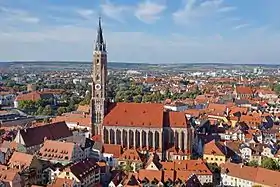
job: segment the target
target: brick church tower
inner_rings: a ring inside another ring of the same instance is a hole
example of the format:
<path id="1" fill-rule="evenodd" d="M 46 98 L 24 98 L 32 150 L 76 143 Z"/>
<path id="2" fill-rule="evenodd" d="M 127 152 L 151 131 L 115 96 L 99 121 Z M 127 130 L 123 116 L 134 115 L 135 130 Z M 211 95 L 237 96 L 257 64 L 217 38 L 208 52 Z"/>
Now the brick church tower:
<path id="1" fill-rule="evenodd" d="M 107 111 L 107 90 L 106 92 L 107 86 L 107 56 L 106 45 L 103 36 L 102 28 L 101 23 L 101 18 L 99 18 L 99 24 L 98 28 L 97 37 L 94 50 L 93 53 L 93 59 L 92 80 L 92 88 L 91 109 L 92 130 L 92 134 L 95 135 L 101 134 L 101 128 L 104 117 Z"/>

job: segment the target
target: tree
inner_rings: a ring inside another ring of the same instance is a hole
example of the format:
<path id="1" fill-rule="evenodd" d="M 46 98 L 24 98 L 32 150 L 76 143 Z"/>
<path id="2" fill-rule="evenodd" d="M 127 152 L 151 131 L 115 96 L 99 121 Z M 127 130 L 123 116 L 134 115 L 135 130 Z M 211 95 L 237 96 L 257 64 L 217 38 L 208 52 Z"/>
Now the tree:
<path id="1" fill-rule="evenodd" d="M 127 161 L 125 165 L 123 166 L 122 170 L 125 172 L 129 173 L 133 171 L 133 167 L 130 165 L 132 164 L 131 161 Z"/>
<path id="2" fill-rule="evenodd" d="M 142 101 L 142 96 L 141 95 L 137 95 L 133 97 L 133 101 L 137 103 L 141 103 Z"/>
<path id="3" fill-rule="evenodd" d="M 255 167 L 259 166 L 258 162 L 255 160 L 253 160 L 249 162 L 248 165 L 249 166 Z"/>
<path id="4" fill-rule="evenodd" d="M 67 111 L 66 107 L 59 107 L 57 110 L 57 115 L 62 115 L 62 114 L 67 112 Z"/>
<path id="5" fill-rule="evenodd" d="M 24 101 L 19 101 L 18 106 L 19 109 L 26 111 L 30 111 L 34 109 L 36 109 L 35 102 L 30 100 L 22 100 Z"/>
<path id="6" fill-rule="evenodd" d="M 273 90 L 277 93 L 280 94 L 280 84 L 279 83 L 273 86 Z"/>
<path id="7" fill-rule="evenodd" d="M 41 106 L 37 109 L 37 113 L 36 111 L 37 115 L 41 115 L 43 113 L 44 109 L 45 108 Z"/>
<path id="8" fill-rule="evenodd" d="M 51 106 L 49 105 L 47 105 L 44 109 L 42 114 L 48 116 L 52 115 L 52 111 L 53 113 Z"/>
<path id="9" fill-rule="evenodd" d="M 142 102 L 146 103 L 144 102 L 151 102 L 152 100 L 152 96 L 149 94 L 147 94 L 143 96 L 142 101 Z"/>
<path id="10" fill-rule="evenodd" d="M 16 82 L 12 80 L 8 80 L 6 83 L 6 86 L 9 87 L 14 87 L 16 84 Z"/>
<path id="11" fill-rule="evenodd" d="M 86 95 L 82 101 L 81 100 L 80 105 L 89 105 L 90 103 L 91 98 L 91 94 L 89 93 L 87 94 Z"/>
<path id="12" fill-rule="evenodd" d="M 262 160 L 261 167 L 272 170 L 277 170 L 278 168 L 278 166 L 276 162 L 271 158 L 265 158 Z"/>

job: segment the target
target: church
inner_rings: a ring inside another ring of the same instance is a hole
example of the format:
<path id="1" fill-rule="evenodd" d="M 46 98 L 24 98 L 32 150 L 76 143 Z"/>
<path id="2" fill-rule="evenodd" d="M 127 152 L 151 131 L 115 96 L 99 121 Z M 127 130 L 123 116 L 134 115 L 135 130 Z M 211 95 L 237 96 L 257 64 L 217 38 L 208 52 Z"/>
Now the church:
<path id="1" fill-rule="evenodd" d="M 92 134 L 101 136 L 101 137 L 104 144 L 117 144 L 129 149 L 133 148 L 143 152 L 157 152 L 165 155 L 171 152 L 176 158 L 187 159 L 191 152 L 194 133 L 183 112 L 178 112 L 166 111 L 163 104 L 157 103 L 109 103 L 107 97 L 107 49 L 103 34 L 100 18 L 99 22 L 96 41 L 93 54 L 92 85 L 91 114 Z"/>

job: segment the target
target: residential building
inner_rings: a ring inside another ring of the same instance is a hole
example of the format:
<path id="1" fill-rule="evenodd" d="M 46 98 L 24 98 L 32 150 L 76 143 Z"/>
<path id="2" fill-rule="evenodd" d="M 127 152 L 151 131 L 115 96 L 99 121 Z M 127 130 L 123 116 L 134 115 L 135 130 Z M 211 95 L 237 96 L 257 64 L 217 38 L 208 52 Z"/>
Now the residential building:
<path id="1" fill-rule="evenodd" d="M 2 145 L 0 145 L 0 164 L 6 165 L 8 162 L 13 152 L 13 150 L 7 147 L 2 147 Z"/>
<path id="2" fill-rule="evenodd" d="M 0 186 L 7 187 L 22 187 L 23 185 L 22 180 L 17 170 L 9 169 L 5 166 L 0 166 L 0 181 L 1 181 L 3 185 L 2 186 L 0 182 Z"/>
<path id="3" fill-rule="evenodd" d="M 34 92 L 31 92 L 19 95 L 15 98 L 14 103 L 14 108 L 18 108 L 20 100 L 21 101 L 33 101 L 35 102 L 41 99 L 48 100 L 48 101 L 52 101 L 51 105 L 52 104 L 55 104 L 55 102 L 53 94 L 36 91 L 32 91 Z"/>
<path id="4" fill-rule="evenodd" d="M 118 165 L 118 157 L 119 159 L 121 155 L 123 152 L 121 151 L 123 151 L 121 146 L 120 145 L 108 144 L 104 144 L 103 147 L 102 153 L 100 159 L 101 160 L 105 160 L 111 168 L 112 167 L 117 167 Z"/>
<path id="5" fill-rule="evenodd" d="M 216 163 L 218 166 L 226 162 L 227 155 L 226 152 L 227 151 L 225 146 L 221 145 L 220 143 L 215 141 L 216 140 L 212 140 L 212 141 L 206 144 L 205 143 L 203 155 L 203 159 L 206 160 L 207 163 Z"/>
<path id="6" fill-rule="evenodd" d="M 40 184 L 42 181 L 42 166 L 40 162 L 35 155 L 25 154 L 27 153 L 14 152 L 10 159 L 8 163 L 8 167 L 12 169 L 16 169 L 19 173 L 19 174 L 23 179 L 23 181 L 25 185 L 34 184 Z"/>
<path id="7" fill-rule="evenodd" d="M 34 153 L 40 149 L 40 145 L 42 145 L 45 140 L 62 140 L 70 137 L 73 135 L 72 133 L 64 122 L 59 122 L 57 123 L 53 123 L 35 127 L 23 129 L 18 130 L 18 132 L 16 136 L 14 141 L 19 144 L 23 145 L 26 149 L 26 151 L 30 153 Z"/>
<path id="8" fill-rule="evenodd" d="M 76 144 L 72 142 L 66 142 L 51 140 L 46 140 L 43 144 L 38 153 L 41 159 L 51 161 L 49 162 L 56 163 L 60 163 L 63 165 L 70 164 L 68 163 L 80 161 L 86 158 L 84 152 L 80 146 L 79 144 Z"/>
<path id="9" fill-rule="evenodd" d="M 77 187 L 88 186 L 86 187 L 93 186 L 99 184 L 100 184 L 100 168 L 96 161 L 92 159 L 86 159 L 79 162 L 72 164 L 71 164 L 62 171 L 58 176 L 58 178 L 64 178 L 74 180 L 77 185 Z"/>
<path id="10" fill-rule="evenodd" d="M 236 164 L 228 162 L 225 162 L 227 163 L 221 165 L 222 169 L 221 174 L 221 185 L 228 186 L 236 186 L 251 187 L 255 185 L 257 186 L 258 185 L 264 187 L 279 187 L 280 181 L 280 177 L 279 179 L 280 172 L 266 169 L 265 168 L 255 167 L 244 166 L 243 164 Z"/>

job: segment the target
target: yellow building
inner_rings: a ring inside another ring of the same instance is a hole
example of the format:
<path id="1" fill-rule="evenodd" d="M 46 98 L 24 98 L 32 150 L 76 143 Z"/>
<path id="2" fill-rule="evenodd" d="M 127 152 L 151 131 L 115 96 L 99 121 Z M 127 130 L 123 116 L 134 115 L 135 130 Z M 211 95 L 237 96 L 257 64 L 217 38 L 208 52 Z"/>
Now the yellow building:
<path id="1" fill-rule="evenodd" d="M 225 146 L 222 145 L 214 140 L 212 140 L 212 141 L 204 145 L 203 159 L 208 163 L 215 163 L 219 166 L 221 164 L 226 162 L 226 150 Z"/>

